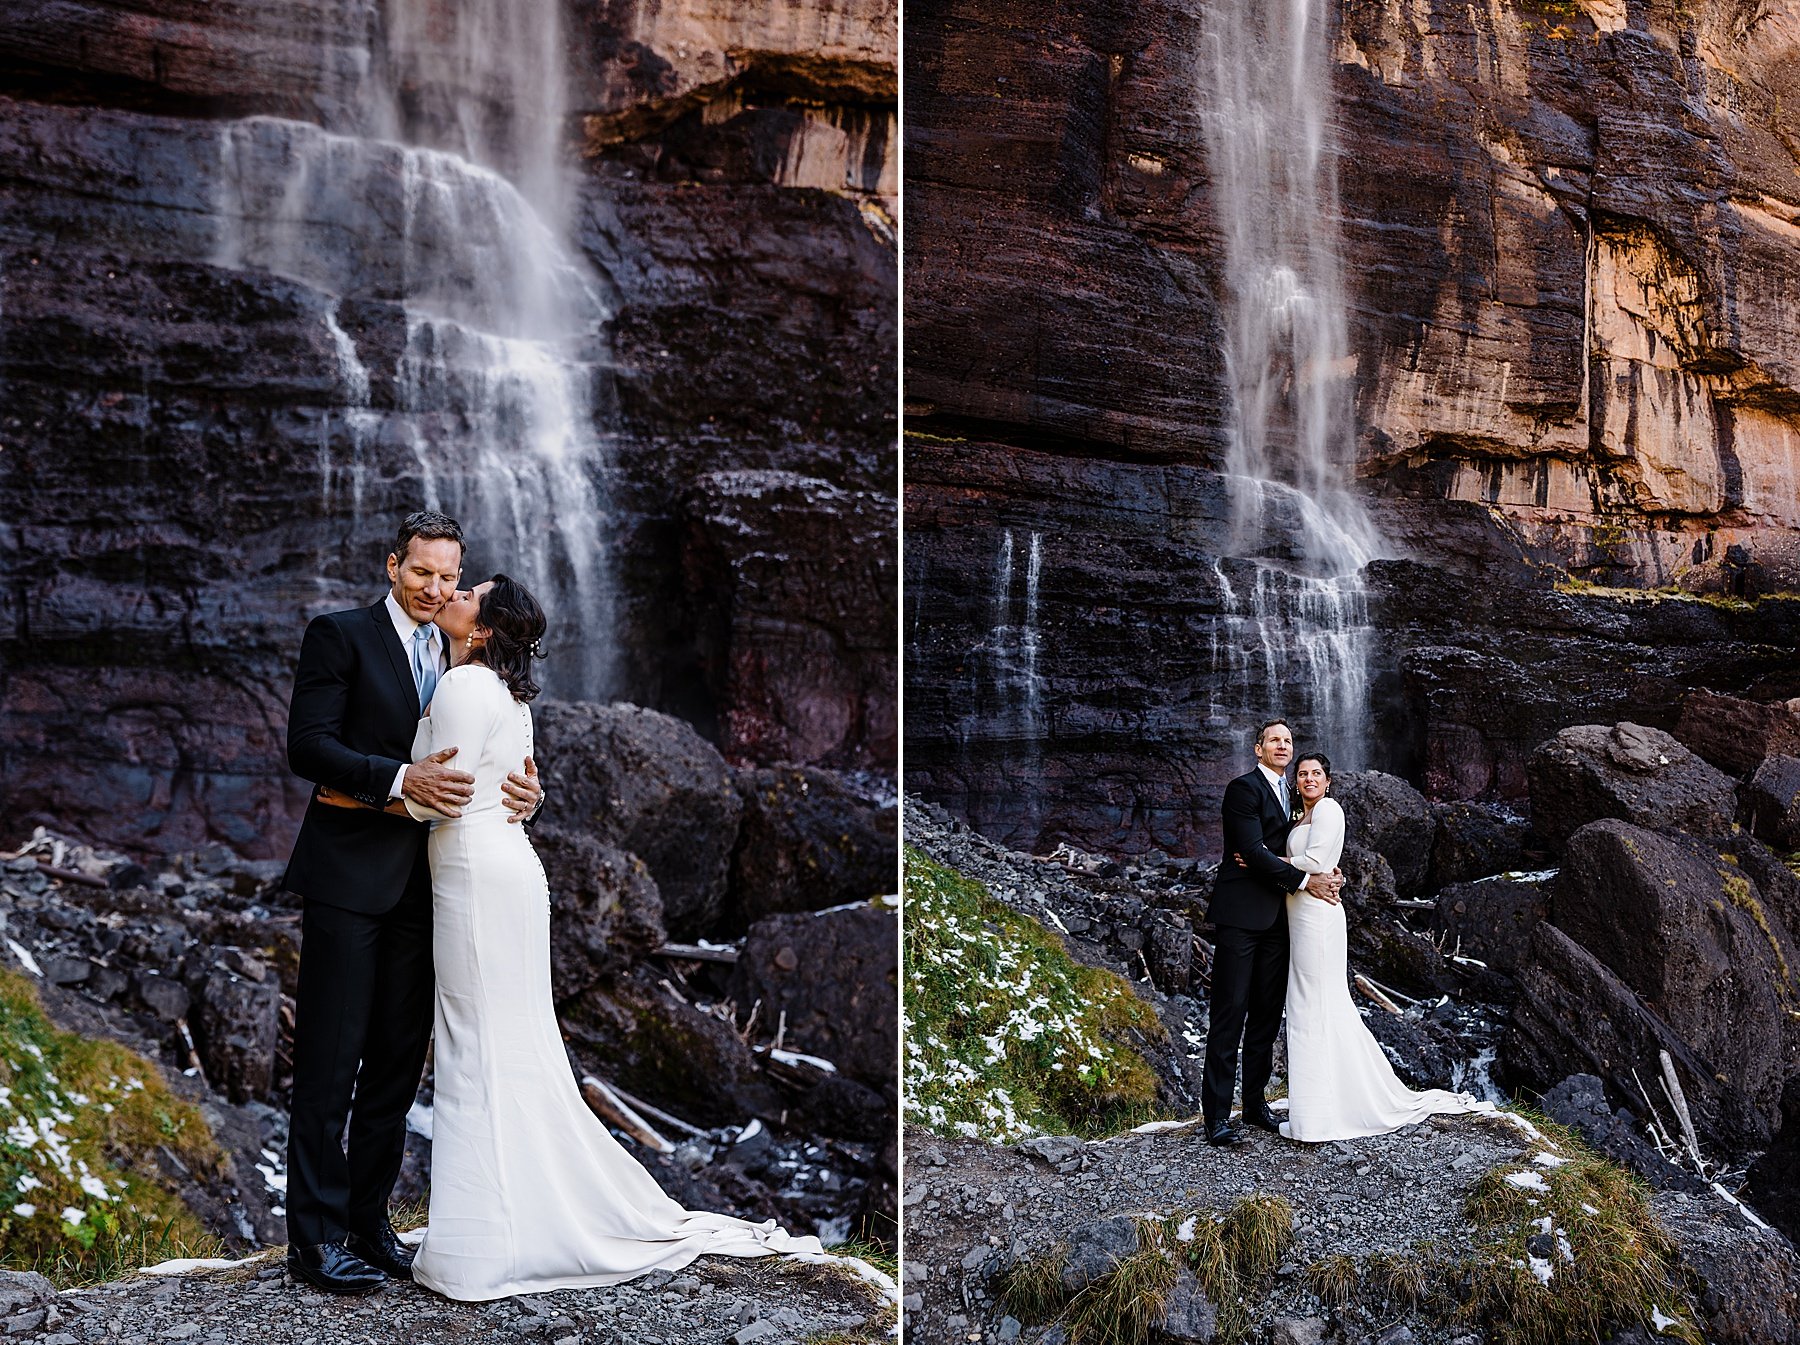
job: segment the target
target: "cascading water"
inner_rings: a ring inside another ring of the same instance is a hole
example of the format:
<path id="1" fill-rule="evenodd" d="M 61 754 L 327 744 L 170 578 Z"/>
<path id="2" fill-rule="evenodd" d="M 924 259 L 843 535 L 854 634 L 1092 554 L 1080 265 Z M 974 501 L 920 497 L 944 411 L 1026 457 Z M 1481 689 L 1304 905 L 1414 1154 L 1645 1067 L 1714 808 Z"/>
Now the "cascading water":
<path id="1" fill-rule="evenodd" d="M 958 738 L 965 749 L 976 736 L 986 743 L 1003 742 L 1020 775 L 1010 791 L 1016 798 L 1001 811 L 1018 818 L 1027 832 L 1036 831 L 1041 785 L 1039 777 L 1046 726 L 1043 704 L 1044 680 L 1040 672 L 1039 591 L 1043 557 L 1043 537 L 1040 531 L 1029 531 L 1021 580 L 1014 531 L 1009 528 L 1001 531 L 989 604 L 988 631 L 969 654 L 975 684 Z"/>
<path id="2" fill-rule="evenodd" d="M 1215 209 L 1225 244 L 1225 359 L 1232 411 L 1226 473 L 1232 508 L 1231 558 L 1217 566 L 1224 617 L 1214 674 L 1228 686 L 1224 704 L 1215 696 L 1209 717 L 1240 727 L 1277 712 L 1298 720 L 1307 741 L 1326 744 L 1342 767 L 1361 766 L 1367 729 L 1369 630 L 1362 567 L 1382 553 L 1382 542 L 1349 485 L 1355 451 L 1348 375 L 1352 370 L 1336 224 L 1336 178 L 1328 141 L 1331 90 L 1325 8 L 1320 0 L 1209 0 L 1204 38 L 1208 62 L 1204 115 Z"/>
<path id="3" fill-rule="evenodd" d="M 363 494 L 374 438 L 394 435 L 416 463 L 418 502 L 456 515 L 470 538 L 467 576 L 504 569 L 535 589 L 550 612 L 553 636 L 545 683 L 564 696 L 603 698 L 615 691 L 610 645 L 614 600 L 604 548 L 603 443 L 595 424 L 601 329 L 608 315 L 595 279 L 567 242 L 563 161 L 564 85 L 559 6 L 473 0 L 451 7 L 425 0 L 390 0 L 369 16 L 373 50 L 357 96 L 327 126 L 263 116 L 225 124 L 222 131 L 217 264 L 289 277 L 336 300 L 323 317 L 339 361 L 338 420 L 321 427 L 321 494 L 326 518 L 347 515 L 357 545 L 381 537 L 393 519 L 364 519 Z M 350 307 L 399 315 L 392 377 L 375 378 L 343 323 Z"/>

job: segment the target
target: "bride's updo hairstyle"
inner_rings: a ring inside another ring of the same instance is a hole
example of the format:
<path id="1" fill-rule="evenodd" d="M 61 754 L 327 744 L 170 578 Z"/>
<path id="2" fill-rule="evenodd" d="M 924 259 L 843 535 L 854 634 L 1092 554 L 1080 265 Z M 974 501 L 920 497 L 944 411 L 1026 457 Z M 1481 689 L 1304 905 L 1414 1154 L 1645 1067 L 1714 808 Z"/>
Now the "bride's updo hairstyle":
<path id="1" fill-rule="evenodd" d="M 1310 752 L 1300 756 L 1294 763 L 1296 774 L 1299 768 L 1309 761 L 1318 763 L 1329 785 L 1332 774 L 1332 768 L 1328 756 L 1321 752 Z"/>
<path id="2" fill-rule="evenodd" d="M 502 679 L 517 702 L 529 702 L 541 692 L 531 675 L 531 661 L 544 657 L 541 642 L 547 627 L 546 617 L 539 603 L 522 584 L 501 573 L 492 578 L 492 587 L 481 597 L 476 624 L 488 628 L 491 635 L 475 656 Z"/>

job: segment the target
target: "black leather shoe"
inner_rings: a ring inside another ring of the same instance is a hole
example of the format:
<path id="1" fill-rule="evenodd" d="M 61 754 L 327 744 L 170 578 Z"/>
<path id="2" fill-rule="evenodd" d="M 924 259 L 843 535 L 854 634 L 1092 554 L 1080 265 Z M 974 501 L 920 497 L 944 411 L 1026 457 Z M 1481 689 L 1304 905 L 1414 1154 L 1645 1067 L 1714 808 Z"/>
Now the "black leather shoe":
<path id="1" fill-rule="evenodd" d="M 346 1237 L 345 1244 L 348 1250 L 365 1262 L 395 1279 L 411 1279 L 415 1251 L 400 1241 L 391 1226 L 384 1225 L 367 1237 L 353 1232 Z"/>
<path id="2" fill-rule="evenodd" d="M 1246 1124 L 1252 1125 L 1272 1133 L 1279 1134 L 1280 1120 L 1266 1102 L 1244 1107 L 1242 1118 Z"/>
<path id="3" fill-rule="evenodd" d="M 1206 1123 L 1205 1134 L 1208 1144 L 1223 1147 L 1236 1145 L 1244 1141 L 1243 1133 L 1228 1120 Z"/>
<path id="4" fill-rule="evenodd" d="M 382 1271 L 348 1250 L 343 1244 L 327 1242 L 319 1245 L 290 1247 L 287 1260 L 288 1268 L 295 1278 L 329 1293 L 347 1295 L 368 1293 L 381 1287 L 388 1280 Z"/>

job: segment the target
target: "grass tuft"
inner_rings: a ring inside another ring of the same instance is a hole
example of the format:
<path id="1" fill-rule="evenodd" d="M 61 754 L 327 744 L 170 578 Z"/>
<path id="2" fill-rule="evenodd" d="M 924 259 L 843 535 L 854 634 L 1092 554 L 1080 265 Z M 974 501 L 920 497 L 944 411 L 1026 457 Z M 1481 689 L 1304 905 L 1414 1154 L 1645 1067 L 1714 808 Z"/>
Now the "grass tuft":
<path id="1" fill-rule="evenodd" d="M 1379 1252 L 1367 1258 L 1361 1273 L 1365 1301 L 1371 1297 L 1389 1312 L 1402 1313 L 1418 1308 L 1427 1298 L 1431 1281 L 1427 1263 L 1419 1256 L 1388 1252 Z"/>
<path id="2" fill-rule="evenodd" d="M 1305 1268 L 1304 1279 L 1307 1286 L 1325 1306 L 1340 1309 L 1348 1305 L 1356 1294 L 1360 1281 L 1360 1273 L 1354 1257 L 1343 1254 L 1334 1254 L 1316 1260 Z"/>
<path id="3" fill-rule="evenodd" d="M 996 1277 L 995 1292 L 1006 1304 L 1010 1312 L 1022 1322 L 1032 1324 L 1050 1322 L 1060 1315 L 1070 1296 L 1062 1282 L 1062 1271 L 1067 1259 L 1067 1249 L 1059 1246 L 1044 1255 L 1016 1260 Z"/>
<path id="4" fill-rule="evenodd" d="M 1163 1316 L 1169 1295 L 1177 1280 L 1177 1267 L 1159 1239 L 1146 1236 L 1144 1248 L 1119 1262 L 1112 1273 L 1081 1290 L 1069 1303 L 1064 1314 L 1071 1345 L 1146 1345 Z"/>
<path id="5" fill-rule="evenodd" d="M 1224 1221 L 1224 1234 L 1235 1270 L 1241 1279 L 1256 1279 L 1273 1272 L 1294 1241 L 1292 1205 L 1281 1196 L 1250 1196 L 1238 1202 L 1227 1214 Z"/>

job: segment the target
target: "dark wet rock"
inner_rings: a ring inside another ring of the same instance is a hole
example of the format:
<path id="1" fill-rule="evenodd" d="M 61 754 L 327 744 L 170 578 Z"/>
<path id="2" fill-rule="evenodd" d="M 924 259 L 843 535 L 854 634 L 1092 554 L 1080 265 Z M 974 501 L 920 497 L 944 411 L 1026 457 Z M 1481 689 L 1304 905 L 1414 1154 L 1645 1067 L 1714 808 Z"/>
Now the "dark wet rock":
<path id="1" fill-rule="evenodd" d="M 1800 1073 L 1788 1079 L 1782 1095 L 1782 1120 L 1774 1141 L 1749 1169 L 1746 1197 L 1762 1217 L 1783 1231 L 1796 1245 L 1800 1245 Z"/>
<path id="2" fill-rule="evenodd" d="M 1537 1105 L 1550 1120 L 1576 1128 L 1588 1144 L 1622 1166 L 1633 1171 L 1658 1188 L 1691 1191 L 1705 1190 L 1705 1185 L 1693 1171 L 1684 1170 L 1665 1158 L 1644 1136 L 1644 1123 L 1629 1106 L 1613 1107 L 1608 1100 L 1605 1083 L 1592 1074 L 1571 1075 L 1543 1093 Z"/>
<path id="3" fill-rule="evenodd" d="M 1533 829 L 1559 851 L 1577 829 L 1599 818 L 1615 818 L 1653 829 L 1679 830 L 1705 836 L 1728 834 L 1736 812 L 1735 782 L 1660 730 L 1629 723 L 1611 726 L 1585 725 L 1567 728 L 1535 751 L 1529 764 Z"/>
<path id="4" fill-rule="evenodd" d="M 619 972 L 666 942 L 660 894 L 643 860 L 582 832 L 555 825 L 539 825 L 531 838 L 549 879 L 552 903 L 551 932 L 552 986 L 558 1003 L 581 993 L 601 977 Z"/>
<path id="5" fill-rule="evenodd" d="M 1710 1066 L 1708 1084 L 1722 1076 L 1765 1117 L 1760 1135 L 1773 1131 L 1782 1081 L 1800 1057 L 1800 1033 L 1790 1028 L 1787 1007 L 1796 990 L 1792 969 L 1800 964 L 1800 955 L 1777 907 L 1768 902 L 1735 855 L 1692 838 L 1665 836 L 1609 819 L 1589 825 L 1570 838 L 1565 863 L 1553 890 L 1551 918 L 1558 927 L 1610 969 Z"/>
<path id="6" fill-rule="evenodd" d="M 896 953 L 897 919 L 894 908 L 876 902 L 844 910 L 769 916 L 752 927 L 734 970 L 730 993 L 743 1014 L 760 1001 L 760 1021 L 768 1033 L 785 1016 L 787 1049 L 822 1057 L 853 1079 L 883 1091 L 893 1089 L 897 1067 L 898 978 Z"/>
<path id="7" fill-rule="evenodd" d="M 1459 882 L 1446 887 L 1438 894 L 1431 922 L 1434 929 L 1443 935 L 1448 950 L 1485 962 L 1495 972 L 1513 976 L 1524 957 L 1532 928 L 1548 914 L 1550 879 L 1492 877 L 1473 882 Z"/>
<path id="8" fill-rule="evenodd" d="M 272 1089 L 278 1028 L 279 986 L 272 981 L 257 982 L 218 966 L 206 977 L 193 1027 L 207 1079 L 235 1103 L 268 1098 Z"/>
<path id="9" fill-rule="evenodd" d="M 744 805 L 732 865 L 728 920 L 738 930 L 770 914 L 821 909 L 897 891 L 898 809 L 879 809 L 849 789 L 838 775 L 818 769 L 780 766 L 739 773 L 737 784 Z"/>
<path id="10" fill-rule="evenodd" d="M 638 968 L 629 975 L 594 986 L 564 1008 L 559 1017 L 580 1064 L 639 1097 L 654 1098 L 669 1111 L 696 1125 L 742 1125 L 750 1115 L 778 1120 L 786 1101 L 733 1023 L 682 1001 L 652 969 Z"/>
<path id="11" fill-rule="evenodd" d="M 1518 996 L 1499 1056 L 1508 1086 L 1543 1091 L 1571 1074 L 1597 1074 L 1618 1096 L 1635 1096 L 1638 1076 L 1651 1089 L 1660 1070 L 1659 1051 L 1668 1050 L 1675 1064 L 1698 1132 L 1712 1151 L 1730 1154 L 1765 1146 L 1774 1130 L 1769 1100 L 1746 1089 L 1687 1044 L 1645 1001 L 1598 959 L 1554 925 L 1546 922 L 1534 928 L 1527 958 L 1518 976 Z M 1726 1041 L 1721 1048 L 1736 1064 L 1740 1059 L 1765 1092 L 1778 1063 L 1739 1042 Z"/>
<path id="12" fill-rule="evenodd" d="M 1766 758 L 1773 755 L 1800 756 L 1800 706 L 1790 702 L 1762 702 L 1696 689 L 1682 698 L 1679 718 L 1672 730 L 1675 737 L 1702 758 L 1730 774 L 1742 776 L 1755 773 Z"/>
<path id="13" fill-rule="evenodd" d="M 537 711 L 537 744 L 547 797 L 545 820 L 642 858 L 662 898 L 664 919 L 671 938 L 693 938 L 709 927 L 723 905 L 742 804 L 726 761 L 687 722 L 633 706 L 546 702 Z"/>
<path id="14" fill-rule="evenodd" d="M 1789 755 L 1770 755 L 1763 760 L 1741 791 L 1751 831 L 1760 839 L 1784 852 L 1800 851 L 1800 757 Z"/>
<path id="15" fill-rule="evenodd" d="M 1400 1016 L 1379 1008 L 1368 1013 L 1364 1021 L 1401 1079 L 1415 1089 L 1439 1088 L 1448 1089 L 1456 1086 L 1455 1066 L 1466 1053 L 1466 1047 L 1448 1027 L 1427 1015 L 1410 1012 Z M 1359 1004 L 1367 1002 L 1359 993 L 1356 997 Z"/>
<path id="16" fill-rule="evenodd" d="M 1674 1197 L 1660 1204 L 1657 1212 L 1679 1247 L 1681 1263 L 1697 1282 L 1701 1321 L 1708 1339 L 1722 1345 L 1800 1345 L 1800 1254 L 1781 1233 L 1751 1229 L 1739 1214 L 1703 1197 Z"/>
<path id="17" fill-rule="evenodd" d="M 895 562 L 896 520 L 891 496 L 852 491 L 788 471 L 748 470 L 700 476 L 682 503 L 687 537 L 682 563 L 691 603 L 702 612 L 699 658 L 717 703 L 730 707 L 720 721 L 720 746 L 732 759 L 797 761 L 851 768 L 890 761 L 896 749 Z"/>
<path id="18" fill-rule="evenodd" d="M 1331 791 L 1345 809 L 1347 842 L 1379 852 L 1393 871 L 1396 889 L 1402 897 L 1417 897 L 1427 885 L 1437 827 L 1433 810 L 1422 795 L 1403 779 L 1378 771 L 1341 772 L 1333 777 Z"/>
<path id="19" fill-rule="evenodd" d="M 1431 856 L 1429 888 L 1435 890 L 1452 884 L 1523 869 L 1530 822 L 1504 805 L 1473 802 L 1455 802 L 1434 807 L 1437 825 Z"/>

